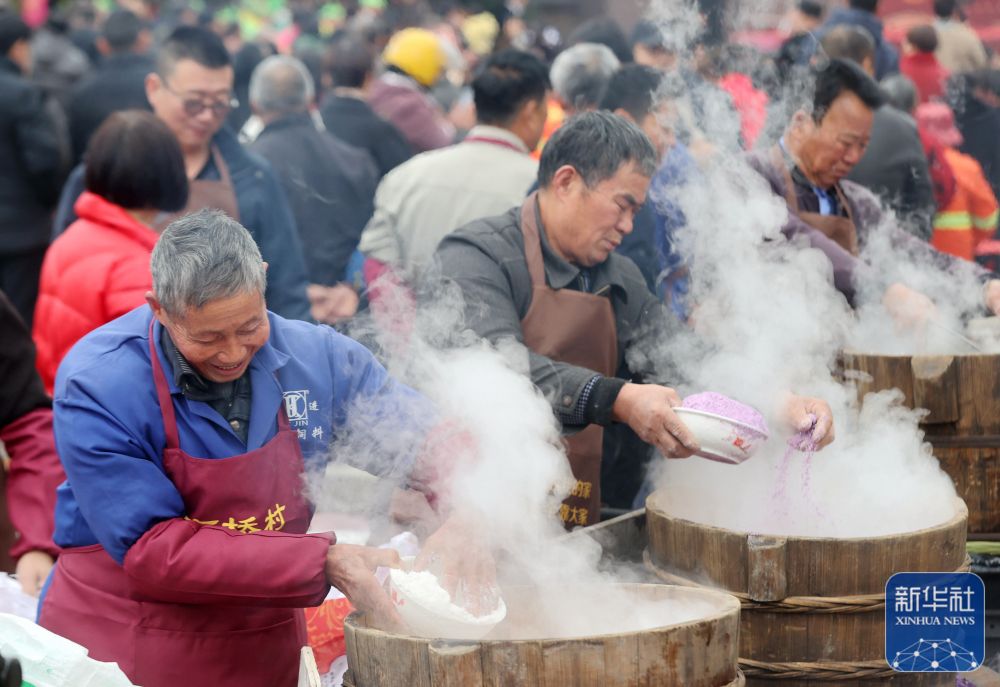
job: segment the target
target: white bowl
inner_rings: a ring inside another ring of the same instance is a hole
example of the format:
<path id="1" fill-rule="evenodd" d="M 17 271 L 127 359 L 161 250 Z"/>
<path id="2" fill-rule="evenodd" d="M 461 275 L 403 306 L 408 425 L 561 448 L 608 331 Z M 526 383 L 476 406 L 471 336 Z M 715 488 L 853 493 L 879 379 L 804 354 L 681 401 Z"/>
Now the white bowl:
<path id="1" fill-rule="evenodd" d="M 467 613 L 456 612 L 456 608 L 452 605 L 447 612 L 440 612 L 423 604 L 421 599 L 414 595 L 412 590 L 406 583 L 405 570 L 391 569 L 389 577 L 389 593 L 390 599 L 401 618 L 414 634 L 432 638 L 477 640 L 485 636 L 506 617 L 506 606 L 501 598 L 499 602 L 499 607 L 488 615 L 478 618 Z M 403 562 L 405 567 L 412 559 L 403 558 Z"/>
<path id="2" fill-rule="evenodd" d="M 680 407 L 675 407 L 674 411 L 698 440 L 701 450 L 695 455 L 719 462 L 731 464 L 739 464 L 750 458 L 768 438 L 768 434 L 753 426 L 715 414 L 703 411 Z"/>

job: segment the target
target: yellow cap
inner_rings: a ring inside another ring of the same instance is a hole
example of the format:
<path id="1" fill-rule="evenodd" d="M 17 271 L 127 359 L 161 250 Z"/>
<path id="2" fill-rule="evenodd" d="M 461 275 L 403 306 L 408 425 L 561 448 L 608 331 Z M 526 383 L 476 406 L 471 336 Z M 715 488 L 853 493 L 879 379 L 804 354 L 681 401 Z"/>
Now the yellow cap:
<path id="1" fill-rule="evenodd" d="M 495 42 L 500 30 L 500 26 L 494 15 L 489 12 L 484 12 L 466 18 L 461 27 L 463 35 L 471 50 L 479 56 L 486 56 L 493 50 Z"/>
<path id="2" fill-rule="evenodd" d="M 432 86 L 437 80 L 445 66 L 446 56 L 437 36 L 429 30 L 417 28 L 406 28 L 393 35 L 383 51 L 383 61 L 388 65 L 398 68 L 426 87 Z"/>

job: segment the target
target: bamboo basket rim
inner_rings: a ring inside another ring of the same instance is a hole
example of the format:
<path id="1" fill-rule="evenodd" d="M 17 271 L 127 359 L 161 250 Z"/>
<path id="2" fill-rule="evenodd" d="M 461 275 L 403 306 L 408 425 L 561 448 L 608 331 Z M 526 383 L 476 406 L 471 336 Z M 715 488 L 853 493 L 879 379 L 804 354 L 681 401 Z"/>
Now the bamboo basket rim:
<path id="1" fill-rule="evenodd" d="M 745 592 L 740 591 L 726 590 L 740 601 L 741 610 L 761 610 L 774 613 L 823 615 L 830 614 L 855 614 L 881 611 L 885 609 L 886 596 L 885 592 L 866 594 L 827 596 L 805 595 L 788 596 L 782 599 L 770 601 L 757 601 Z M 662 568 L 653 563 L 648 547 L 643 553 L 644 566 L 667 585 L 688 586 L 699 589 L 717 589 Z M 971 557 L 967 554 L 962 564 L 953 572 L 970 572 L 972 563 Z"/>
<path id="2" fill-rule="evenodd" d="M 416 641 L 425 641 L 428 645 L 469 646 L 513 645 L 538 644 L 545 646 L 575 642 L 586 642 L 600 639 L 618 637 L 628 637 L 675 629 L 724 619 L 735 612 L 737 620 L 742 607 L 741 600 L 726 590 L 686 586 L 679 584 L 645 583 L 612 583 L 617 586 L 639 587 L 660 590 L 666 590 L 688 596 L 714 597 L 719 603 L 719 607 L 709 614 L 682 622 L 625 632 L 583 635 L 575 637 L 522 639 L 495 639 L 487 637 L 478 640 L 462 639 L 433 638 L 390 632 L 357 623 L 366 615 L 361 611 L 355 610 L 344 619 L 345 628 L 349 625 L 352 631 L 361 631 L 397 639 Z"/>
<path id="3" fill-rule="evenodd" d="M 969 512 L 965 501 L 956 495 L 953 501 L 956 507 L 956 513 L 949 519 L 936 525 L 915 530 L 872 536 L 846 537 L 817 537 L 738 530 L 700 522 L 671 514 L 665 510 L 654 505 L 653 498 L 662 490 L 656 490 L 647 497 L 645 507 L 647 518 L 652 514 L 674 521 L 691 524 L 706 530 L 714 530 L 724 534 L 738 536 L 744 538 L 754 535 L 769 537 L 782 538 L 789 542 L 795 541 L 820 543 L 831 542 L 846 544 L 891 540 L 907 537 L 915 537 L 936 531 L 948 529 L 968 520 Z"/>
<path id="4" fill-rule="evenodd" d="M 737 667 L 736 672 L 736 677 L 730 682 L 722 687 L 744 687 L 746 683 L 746 679 L 741 667 Z M 354 687 L 355 685 L 350 669 L 346 672 L 343 683 L 344 687 Z"/>
<path id="5" fill-rule="evenodd" d="M 990 357 L 995 358 L 1000 357 L 1000 352 L 996 353 L 980 352 L 962 352 L 931 354 L 925 353 L 899 354 L 890 354 L 862 351 L 844 348 L 840 350 L 841 355 L 864 356 L 878 358 L 886 358 L 900 360 L 919 358 L 933 358 L 946 357 L 959 358 Z"/>

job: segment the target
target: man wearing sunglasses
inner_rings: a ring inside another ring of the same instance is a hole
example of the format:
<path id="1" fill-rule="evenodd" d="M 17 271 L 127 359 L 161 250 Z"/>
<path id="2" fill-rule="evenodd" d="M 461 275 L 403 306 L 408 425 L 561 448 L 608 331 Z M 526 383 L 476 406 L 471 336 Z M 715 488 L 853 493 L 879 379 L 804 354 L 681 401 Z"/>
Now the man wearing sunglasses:
<path id="1" fill-rule="evenodd" d="M 223 126 L 229 112 L 238 104 L 233 94 L 234 74 L 230 57 L 221 40 L 209 30 L 196 27 L 179 27 L 162 44 L 156 59 L 156 71 L 146 77 L 146 95 L 155 113 L 175 135 L 182 149 L 190 185 L 188 206 L 176 214 L 159 217 L 155 224 L 161 229 L 178 216 L 206 208 L 220 209 L 247 227 L 269 266 L 266 296 L 270 309 L 287 318 L 308 320 L 310 311 L 306 290 L 307 275 L 303 253 L 288 201 L 272 169 L 266 162 L 244 150 L 233 133 Z M 61 233 L 75 218 L 73 206 L 83 189 L 84 170 L 81 164 L 72 173 L 63 190 L 54 224 L 55 234 Z"/>

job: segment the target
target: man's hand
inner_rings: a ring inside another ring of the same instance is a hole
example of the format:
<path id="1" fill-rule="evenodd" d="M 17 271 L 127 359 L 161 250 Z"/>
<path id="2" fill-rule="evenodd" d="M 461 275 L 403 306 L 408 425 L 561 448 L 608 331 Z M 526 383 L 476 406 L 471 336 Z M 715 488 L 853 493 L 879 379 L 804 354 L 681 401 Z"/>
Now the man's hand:
<path id="1" fill-rule="evenodd" d="M 667 458 L 686 458 L 698 451 L 700 447 L 695 437 L 671 409 L 681 405 L 681 400 L 676 391 L 670 388 L 653 384 L 644 385 L 628 383 L 621 390 L 613 406 L 613 416 L 615 420 L 628 424 L 642 440 L 655 446 Z"/>
<path id="2" fill-rule="evenodd" d="M 398 568 L 400 564 L 399 554 L 395 550 L 345 544 L 335 544 L 329 548 L 325 564 L 325 572 L 328 583 L 340 590 L 348 599 L 354 607 L 368 614 L 379 626 L 390 627 L 402 623 L 386 593 L 373 574 L 379 566 Z"/>
<path id="3" fill-rule="evenodd" d="M 985 289 L 985 302 L 988 309 L 995 315 L 1000 316 L 1000 279 L 993 279 L 987 282 Z"/>
<path id="4" fill-rule="evenodd" d="M 312 317 L 319 322 L 327 324 L 334 324 L 355 314 L 360 302 L 359 296 L 349 285 L 341 283 L 333 286 L 325 286 L 311 283 L 306 290 L 310 301 Z"/>
<path id="5" fill-rule="evenodd" d="M 427 539 L 420 554 L 414 563 L 414 570 L 429 570 L 436 575 L 441 585 L 450 595 L 453 603 L 462 606 L 475 616 L 488 614 L 497 608 L 499 601 L 499 592 L 496 582 L 495 562 L 488 548 L 481 540 L 482 531 L 478 532 L 453 515 L 433 534 Z"/>
<path id="6" fill-rule="evenodd" d="M 884 306 L 898 326 L 907 329 L 913 329 L 922 327 L 929 321 L 934 319 L 938 311 L 932 300 L 923 294 L 897 282 L 889 286 L 884 293 L 882 301 Z"/>
<path id="7" fill-rule="evenodd" d="M 411 489 L 395 488 L 391 494 L 389 511 L 392 521 L 407 528 L 422 537 L 433 532 L 441 526 L 442 522 L 441 518 L 434 510 L 424 493 Z"/>
<path id="8" fill-rule="evenodd" d="M 806 397 L 790 394 L 785 405 L 785 419 L 796 432 L 800 434 L 808 433 L 804 442 L 806 446 L 794 446 L 802 450 L 819 450 L 833 442 L 835 434 L 832 411 L 829 405 L 821 399 Z"/>
<path id="9" fill-rule="evenodd" d="M 18 560 L 16 564 L 15 573 L 24 593 L 37 598 L 54 564 L 54 559 L 47 552 L 36 550 L 24 553 Z"/>

